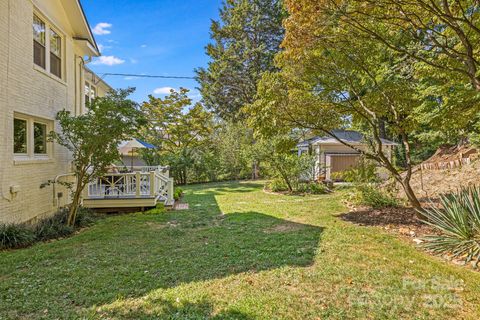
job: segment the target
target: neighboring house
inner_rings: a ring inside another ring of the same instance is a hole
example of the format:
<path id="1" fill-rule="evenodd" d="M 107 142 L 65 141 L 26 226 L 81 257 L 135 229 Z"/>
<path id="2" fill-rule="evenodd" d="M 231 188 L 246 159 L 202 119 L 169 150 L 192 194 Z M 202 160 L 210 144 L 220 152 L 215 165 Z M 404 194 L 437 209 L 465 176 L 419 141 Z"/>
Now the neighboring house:
<path id="1" fill-rule="evenodd" d="M 84 105 L 88 103 L 96 97 L 102 97 L 112 90 L 115 90 L 111 86 L 87 67 L 85 65 L 83 74 L 84 76 L 84 81 L 81 81 L 84 83 L 84 87 L 83 91 L 84 95 Z"/>
<path id="2" fill-rule="evenodd" d="M 359 152 L 347 146 L 330 136 L 324 136 L 320 137 L 316 137 L 300 142 L 297 146 L 299 156 L 306 153 L 313 155 L 315 157 L 314 180 L 332 180 L 332 173 L 344 171 L 356 165 L 360 157 Z M 331 132 L 344 142 L 360 149 L 366 149 L 367 145 L 361 133 L 355 131 L 345 130 L 335 130 Z M 382 138 L 382 143 L 389 158 L 391 157 L 393 149 L 396 143 Z"/>
<path id="3" fill-rule="evenodd" d="M 0 0 L 0 7 L 0 80 L 0 153 L 1 157 L 0 178 L 0 223 L 21 222 L 31 221 L 39 217 L 51 214 L 61 206 L 68 203 L 68 192 L 58 186 L 54 187 L 48 183 L 57 177 L 71 172 L 71 155 L 64 148 L 46 140 L 47 133 L 55 129 L 60 130 L 55 118 L 58 111 L 65 109 L 76 115 L 82 114 L 85 110 L 85 104 L 90 99 L 105 93 L 111 88 L 84 66 L 92 57 L 99 56 L 99 51 L 79 1 L 75 0 Z"/>

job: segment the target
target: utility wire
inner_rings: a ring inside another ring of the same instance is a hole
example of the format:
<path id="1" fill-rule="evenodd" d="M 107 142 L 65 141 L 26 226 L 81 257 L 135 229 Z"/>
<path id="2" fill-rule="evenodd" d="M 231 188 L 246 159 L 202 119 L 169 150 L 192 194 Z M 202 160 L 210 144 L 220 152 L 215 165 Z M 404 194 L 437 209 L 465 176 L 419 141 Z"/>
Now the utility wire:
<path id="1" fill-rule="evenodd" d="M 170 76 L 156 75 L 134 74 L 114 73 L 100 73 L 102 79 L 103 79 L 108 76 L 124 76 L 129 77 L 148 78 L 153 78 L 172 79 L 184 79 L 195 80 L 195 77 L 179 76 Z"/>

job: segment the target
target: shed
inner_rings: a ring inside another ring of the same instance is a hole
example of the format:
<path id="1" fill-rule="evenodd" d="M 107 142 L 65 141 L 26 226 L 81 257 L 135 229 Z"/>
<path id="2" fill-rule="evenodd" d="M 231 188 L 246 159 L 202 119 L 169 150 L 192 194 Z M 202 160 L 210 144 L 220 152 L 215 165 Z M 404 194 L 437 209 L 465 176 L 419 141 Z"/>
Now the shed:
<path id="1" fill-rule="evenodd" d="M 317 136 L 303 141 L 297 144 L 298 155 L 309 153 L 315 157 L 315 161 L 314 176 L 315 180 L 332 180 L 332 173 L 344 171 L 356 165 L 360 158 L 360 153 L 346 145 L 329 135 Z M 369 146 L 362 133 L 350 130 L 333 130 L 331 133 L 347 144 L 363 149 Z M 397 144 L 395 142 L 385 139 L 381 139 L 383 147 L 388 157 L 391 158 L 393 149 Z"/>

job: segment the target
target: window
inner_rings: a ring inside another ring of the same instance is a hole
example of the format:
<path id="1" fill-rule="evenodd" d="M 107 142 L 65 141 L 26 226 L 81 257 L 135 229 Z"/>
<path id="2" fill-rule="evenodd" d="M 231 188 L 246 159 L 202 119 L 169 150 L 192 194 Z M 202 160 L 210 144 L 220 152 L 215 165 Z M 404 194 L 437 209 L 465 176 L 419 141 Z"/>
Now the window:
<path id="1" fill-rule="evenodd" d="M 50 72 L 60 78 L 61 78 L 61 39 L 59 35 L 54 31 L 50 28 Z"/>
<path id="2" fill-rule="evenodd" d="M 49 155 L 51 148 L 47 138 L 48 132 L 53 130 L 53 121 L 36 117 L 20 114 L 15 114 L 13 124 L 13 147 L 14 155 L 18 157 L 17 160 L 42 160 L 49 159 Z"/>
<path id="3" fill-rule="evenodd" d="M 59 78 L 62 78 L 62 37 L 55 31 L 53 27 L 37 16 L 39 15 L 33 15 L 33 39 L 34 61 L 35 64 L 45 70 L 47 70 L 53 75 Z"/>
<path id="4" fill-rule="evenodd" d="M 46 124 L 45 124 L 34 122 L 34 153 L 37 154 L 46 154 L 47 152 L 47 128 Z"/>
<path id="5" fill-rule="evenodd" d="M 90 86 L 88 82 L 85 82 L 85 105 L 88 106 L 90 102 Z"/>
<path id="6" fill-rule="evenodd" d="M 97 91 L 96 87 L 88 82 L 85 82 L 85 106 L 88 106 L 91 102 L 93 100 L 97 97 Z"/>
<path id="7" fill-rule="evenodd" d="M 92 100 L 96 98 L 97 96 L 96 88 L 92 85 L 91 88 L 91 98 Z"/>
<path id="8" fill-rule="evenodd" d="M 19 119 L 15 118 L 14 121 L 14 153 L 17 154 L 26 154 L 27 152 L 27 121 L 22 119 Z"/>
<path id="9" fill-rule="evenodd" d="M 46 68 L 45 60 L 46 42 L 46 30 L 45 23 L 34 14 L 33 21 L 33 34 L 34 44 L 33 42 L 34 48 L 34 63 L 44 69 Z"/>

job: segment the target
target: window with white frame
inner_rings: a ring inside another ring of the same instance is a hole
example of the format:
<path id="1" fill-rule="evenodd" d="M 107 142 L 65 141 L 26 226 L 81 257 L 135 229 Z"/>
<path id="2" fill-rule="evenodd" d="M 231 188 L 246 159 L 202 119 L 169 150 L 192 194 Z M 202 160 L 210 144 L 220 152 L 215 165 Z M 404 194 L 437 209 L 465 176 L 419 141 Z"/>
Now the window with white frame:
<path id="1" fill-rule="evenodd" d="M 20 114 L 15 114 L 13 124 L 13 149 L 15 156 L 23 159 L 48 158 L 51 152 L 51 143 L 48 142 L 47 136 L 49 131 L 53 130 L 53 121 L 36 117 Z"/>
<path id="2" fill-rule="evenodd" d="M 17 154 L 27 154 L 27 120 L 18 118 L 14 118 L 14 153 Z"/>
<path id="3" fill-rule="evenodd" d="M 87 81 L 85 83 L 85 90 L 84 88 L 85 94 L 85 106 L 88 106 L 92 100 L 96 98 L 97 96 L 97 89 L 94 85 Z"/>
<path id="4" fill-rule="evenodd" d="M 46 68 L 46 58 L 45 60 L 46 52 L 46 26 L 44 22 L 39 18 L 35 14 L 33 17 L 33 33 L 34 59 L 34 63 L 44 69 Z"/>
<path id="5" fill-rule="evenodd" d="M 48 24 L 45 20 L 39 17 L 39 15 L 33 14 L 33 38 L 34 64 L 49 72 L 59 78 L 62 78 L 62 38 L 52 25 Z"/>
<path id="6" fill-rule="evenodd" d="M 50 29 L 50 72 L 60 78 L 61 78 L 62 61 L 61 56 L 61 42 L 62 44 L 61 38 L 54 30 Z"/>

